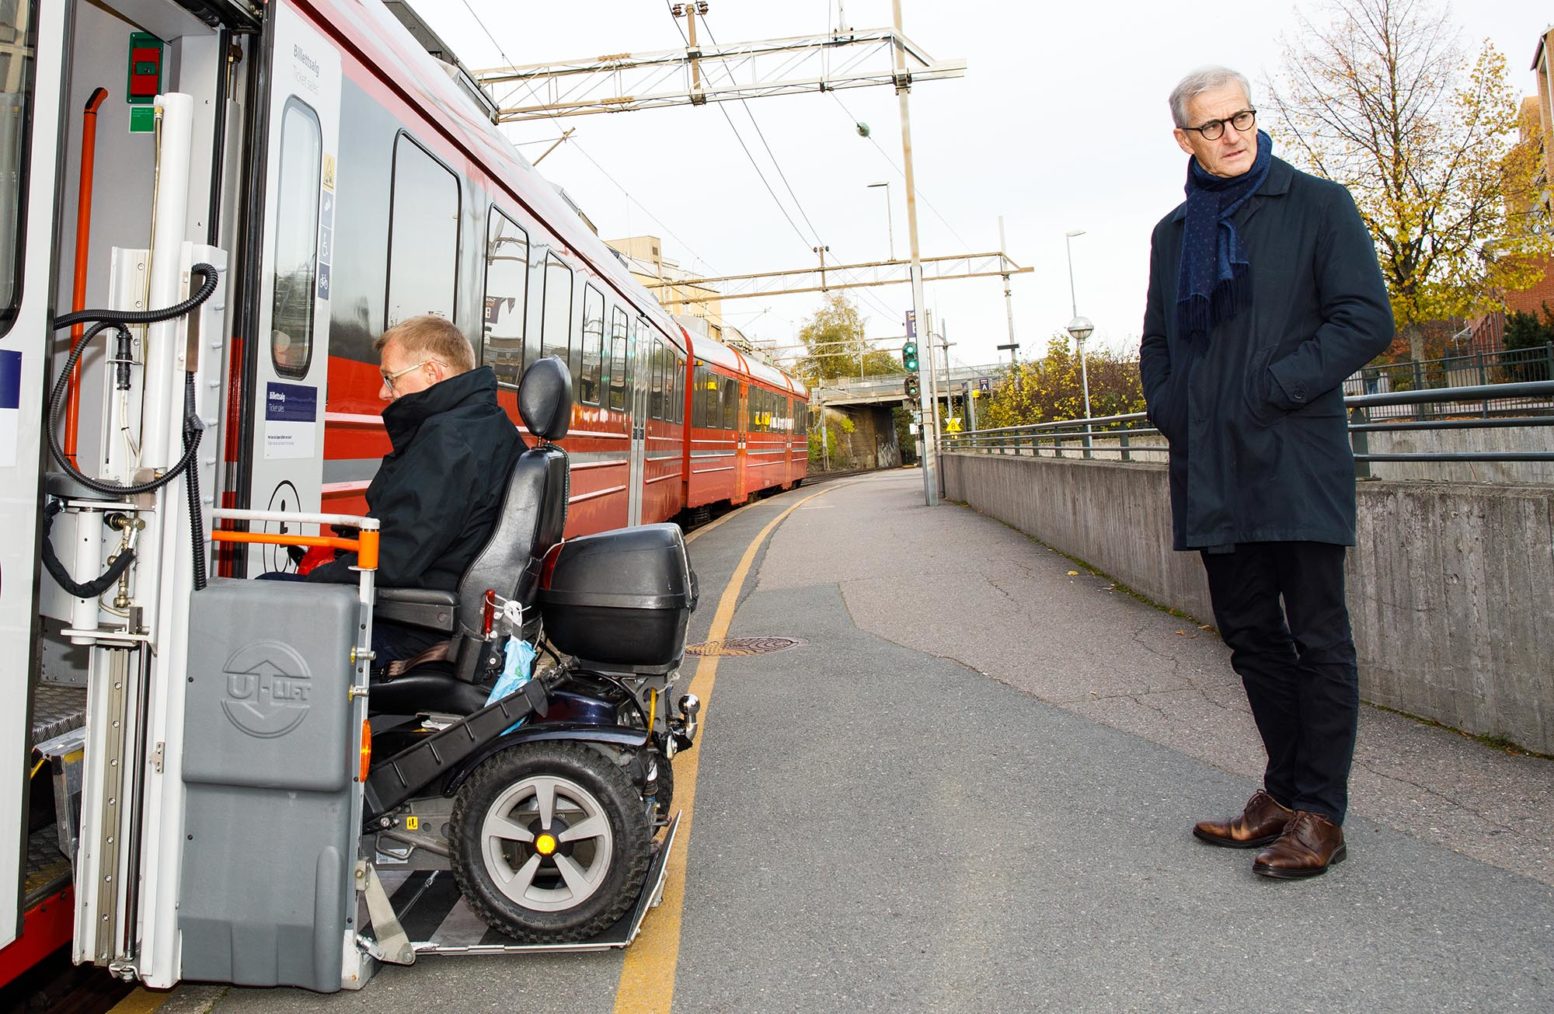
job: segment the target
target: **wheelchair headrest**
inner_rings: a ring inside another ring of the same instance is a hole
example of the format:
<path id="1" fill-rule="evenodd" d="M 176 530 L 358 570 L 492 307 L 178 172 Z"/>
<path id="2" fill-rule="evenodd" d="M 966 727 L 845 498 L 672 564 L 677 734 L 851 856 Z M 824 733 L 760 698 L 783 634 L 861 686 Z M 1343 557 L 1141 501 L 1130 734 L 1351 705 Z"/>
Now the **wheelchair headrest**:
<path id="1" fill-rule="evenodd" d="M 567 365 L 557 357 L 544 357 L 531 364 L 523 375 L 518 392 L 518 408 L 524 423 L 531 433 L 543 441 L 552 442 L 565 438 L 569 428 L 573 398 L 571 377 Z"/>

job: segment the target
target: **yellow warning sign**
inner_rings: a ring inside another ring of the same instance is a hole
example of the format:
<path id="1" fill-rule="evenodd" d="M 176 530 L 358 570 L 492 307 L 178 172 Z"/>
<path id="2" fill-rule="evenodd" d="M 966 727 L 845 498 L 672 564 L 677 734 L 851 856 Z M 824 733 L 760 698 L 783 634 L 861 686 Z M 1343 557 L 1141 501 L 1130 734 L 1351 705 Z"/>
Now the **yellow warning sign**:
<path id="1" fill-rule="evenodd" d="M 323 157 L 322 188 L 331 192 L 335 189 L 336 163 L 334 155 L 326 153 Z"/>
<path id="2" fill-rule="evenodd" d="M 419 828 L 419 818 L 414 815 L 407 815 L 405 819 L 405 826 L 408 831 L 417 831 Z"/>

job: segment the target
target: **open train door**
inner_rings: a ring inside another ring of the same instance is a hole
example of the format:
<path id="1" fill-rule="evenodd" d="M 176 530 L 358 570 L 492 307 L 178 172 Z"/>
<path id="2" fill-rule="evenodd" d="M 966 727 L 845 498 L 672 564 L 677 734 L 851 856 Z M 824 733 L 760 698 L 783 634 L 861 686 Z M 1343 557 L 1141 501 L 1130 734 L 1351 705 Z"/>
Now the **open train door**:
<path id="1" fill-rule="evenodd" d="M 339 54 L 288 1 L 273 4 L 268 45 L 271 73 L 264 155 L 262 192 L 265 196 L 258 299 L 248 325 L 254 338 L 246 347 L 245 392 L 250 443 L 242 457 L 243 497 L 251 509 L 277 511 L 320 511 L 325 397 L 329 354 L 330 300 L 341 82 Z M 296 569 L 282 546 L 255 546 L 246 566 L 249 574 Z"/>
<path id="2" fill-rule="evenodd" d="M 0 948 L 13 943 L 20 932 L 24 848 L 27 839 L 26 794 L 28 781 L 29 689 L 36 661 L 40 486 L 44 450 L 41 424 L 51 332 L 51 249 L 59 152 L 56 125 L 60 122 L 68 13 L 67 5 L 24 1 L 0 6 L 0 36 L 4 41 L 0 64 L 0 532 L 0 695 L 0 758 L 0 865 Z M 15 954 L 4 955 L 7 972 Z"/>

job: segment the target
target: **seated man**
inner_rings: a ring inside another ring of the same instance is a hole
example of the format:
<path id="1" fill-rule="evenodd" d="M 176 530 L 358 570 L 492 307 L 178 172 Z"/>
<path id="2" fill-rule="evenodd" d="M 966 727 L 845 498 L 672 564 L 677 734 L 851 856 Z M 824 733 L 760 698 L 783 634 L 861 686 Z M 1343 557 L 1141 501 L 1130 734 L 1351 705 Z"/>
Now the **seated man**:
<path id="1" fill-rule="evenodd" d="M 453 590 L 494 529 L 512 465 L 524 446 L 513 423 L 496 401 L 497 379 L 490 367 L 476 368 L 472 345 L 450 321 L 429 315 L 407 319 L 385 332 L 373 345 L 380 355 L 382 415 L 392 446 L 366 492 L 368 514 L 381 522 L 378 585 Z M 443 638 L 443 634 L 381 621 L 373 626 L 377 666 L 411 657 Z M 344 553 L 306 573 L 308 581 L 356 583 L 355 554 Z"/>

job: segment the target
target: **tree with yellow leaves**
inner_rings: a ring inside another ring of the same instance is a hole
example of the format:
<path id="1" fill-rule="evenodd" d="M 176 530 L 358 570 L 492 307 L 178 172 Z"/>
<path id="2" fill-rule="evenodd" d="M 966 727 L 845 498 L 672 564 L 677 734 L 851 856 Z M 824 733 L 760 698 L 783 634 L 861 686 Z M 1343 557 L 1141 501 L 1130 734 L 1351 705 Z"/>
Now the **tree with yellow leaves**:
<path id="1" fill-rule="evenodd" d="M 978 407 L 980 429 L 1082 418 L 1084 414 L 1083 388 L 1079 357 L 1065 333 L 1051 336 L 1045 358 L 1021 362 L 1013 366 L 993 390 L 986 405 Z M 1144 411 L 1144 402 L 1137 362 L 1125 360 L 1105 348 L 1094 348 L 1086 356 L 1092 413 L 1098 418 Z"/>
<path id="2" fill-rule="evenodd" d="M 1506 76 L 1506 61 L 1487 40 L 1471 62 L 1465 57 L 1446 9 L 1431 0 L 1340 0 L 1327 23 L 1318 26 L 1301 14 L 1297 40 L 1285 44 L 1283 74 L 1272 86 L 1272 103 L 1282 122 L 1273 129 L 1287 158 L 1349 188 L 1375 241 L 1400 335 L 1413 359 L 1423 359 L 1424 323 L 1504 309 L 1503 292 L 1525 288 L 1542 276 L 1535 259 L 1554 250 L 1554 239 L 1533 216 L 1515 209 L 1532 208 L 1537 154 L 1532 145 L 1519 144 L 1520 103 Z"/>
<path id="3" fill-rule="evenodd" d="M 857 308 L 844 295 L 832 293 L 798 332 L 806 350 L 796 363 L 795 372 L 810 383 L 833 378 L 900 374 L 906 371 L 894 353 L 871 348 L 865 336 L 864 322 Z"/>

